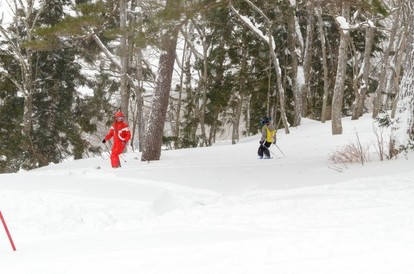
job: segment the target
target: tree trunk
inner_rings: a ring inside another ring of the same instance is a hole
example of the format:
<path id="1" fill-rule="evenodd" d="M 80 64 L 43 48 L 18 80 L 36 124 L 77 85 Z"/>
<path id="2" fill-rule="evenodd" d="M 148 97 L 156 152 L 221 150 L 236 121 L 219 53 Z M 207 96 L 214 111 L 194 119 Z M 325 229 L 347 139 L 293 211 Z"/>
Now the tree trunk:
<path id="1" fill-rule="evenodd" d="M 27 140 L 31 140 L 32 134 L 32 127 L 33 123 L 32 119 L 33 107 L 33 98 L 34 86 L 33 81 L 34 83 L 32 67 L 33 54 L 31 49 L 27 49 L 27 62 L 25 66 L 21 66 L 23 75 L 24 98 L 23 121 L 23 131 L 25 136 Z"/>
<path id="2" fill-rule="evenodd" d="M 204 41 L 207 39 L 203 39 L 203 57 L 204 55 L 203 64 L 203 68 L 201 84 L 202 97 L 199 115 L 200 119 L 201 136 L 202 140 L 201 145 L 203 146 L 207 146 L 208 142 L 206 134 L 205 116 L 206 112 L 207 98 L 208 89 L 207 91 L 208 75 L 208 60 L 207 62 L 208 47 Z"/>
<path id="3" fill-rule="evenodd" d="M 207 88 L 208 80 L 208 66 L 209 64 L 207 59 L 209 47 L 206 31 L 206 30 L 201 28 L 196 25 L 193 25 L 201 38 L 202 54 L 199 53 L 193 45 L 193 50 L 196 57 L 203 65 L 201 74 L 201 78 L 199 82 L 199 89 L 201 92 L 201 96 L 197 96 L 197 104 L 196 115 L 199 119 L 199 123 L 201 132 L 201 141 L 200 146 L 207 146 L 208 144 L 206 129 L 205 120 L 205 116 L 207 101 L 207 96 L 208 92 Z"/>
<path id="4" fill-rule="evenodd" d="M 132 129 L 133 136 L 132 140 L 134 140 L 135 134 L 138 130 L 138 142 L 139 146 L 138 150 L 142 152 L 142 147 L 144 138 L 145 126 L 144 111 L 143 88 L 143 83 L 142 60 L 142 53 L 141 49 L 137 49 L 136 56 L 136 75 L 137 87 L 133 90 L 135 90 L 135 111 L 136 111 L 133 124 L 133 131 Z"/>
<path id="5" fill-rule="evenodd" d="M 361 76 L 361 81 L 357 90 L 355 97 L 354 105 L 352 115 L 352 119 L 357 119 L 363 115 L 364 109 L 365 98 L 369 87 L 369 76 L 371 64 L 371 56 L 374 36 L 375 34 L 375 28 L 368 26 L 365 32 L 366 33 L 365 40 L 365 48 L 362 67 L 362 73 L 358 74 L 363 76 Z"/>
<path id="6" fill-rule="evenodd" d="M 375 92 L 375 95 L 373 105 L 373 118 L 376 118 L 383 107 L 383 94 L 385 94 L 387 73 L 390 68 L 389 60 L 390 58 L 391 50 L 393 47 L 399 23 L 398 20 L 394 20 L 389 39 L 387 48 L 386 48 L 382 62 L 381 61 L 382 65 L 381 72 L 379 78 L 379 83 L 377 88 Z M 398 16 L 398 11 L 397 13 L 397 18 Z"/>
<path id="7" fill-rule="evenodd" d="M 136 150 L 134 142 L 136 138 L 138 141 L 138 150 L 142 152 L 142 146 L 144 138 L 145 126 L 144 112 L 143 89 L 143 82 L 144 80 L 142 67 L 143 63 L 142 49 L 133 42 L 133 38 L 139 30 L 140 33 L 142 30 L 142 14 L 134 14 L 131 22 L 137 26 L 139 26 L 129 33 L 128 37 L 129 45 L 129 51 L 128 55 L 131 57 L 130 61 L 131 67 L 135 67 L 135 77 L 136 85 L 133 86 L 129 85 L 130 89 L 132 87 L 135 97 L 135 111 L 132 111 L 133 118 L 132 121 L 132 130 L 131 147 Z M 131 10 L 135 10 L 137 7 L 141 7 L 141 0 L 135 0 L 131 2 Z"/>
<path id="8" fill-rule="evenodd" d="M 192 55 L 190 43 L 192 43 L 185 38 L 181 60 L 181 64 L 180 81 L 178 93 L 175 122 L 175 126 L 173 129 L 173 134 L 177 140 L 174 143 L 174 148 L 176 149 L 180 148 L 180 124 L 182 117 L 181 118 L 182 103 L 182 99 L 185 89 L 185 85 L 184 81 L 187 75 L 187 71 L 190 70 L 191 65 L 190 60 Z M 190 24 L 189 28 L 186 32 L 191 34 L 194 30 L 193 24 Z"/>
<path id="9" fill-rule="evenodd" d="M 285 91 L 282 84 L 282 78 L 280 64 L 278 59 L 274 50 L 274 46 L 271 42 L 270 53 L 274 64 L 276 76 L 276 82 L 279 95 L 280 109 L 282 121 L 283 124 L 285 129 L 285 133 L 287 134 L 291 133 L 289 131 L 289 127 L 286 114 L 286 106 Z M 273 41 L 273 39 L 270 40 Z"/>
<path id="10" fill-rule="evenodd" d="M 288 47 L 290 52 L 291 58 L 291 70 L 292 86 L 292 90 L 294 97 L 294 117 L 293 126 L 299 126 L 301 121 L 302 109 L 303 105 L 302 96 L 300 92 L 301 88 L 298 77 L 298 69 L 299 65 L 297 43 L 298 38 L 297 37 L 296 28 L 295 7 L 289 4 L 290 6 L 288 10 L 288 24 L 287 22 L 289 35 L 288 42 Z M 298 51 L 301 52 L 301 50 Z"/>
<path id="11" fill-rule="evenodd" d="M 306 117 L 310 117 L 314 118 L 313 101 L 310 87 L 311 83 L 310 84 L 311 70 L 311 66 L 313 47 L 314 23 L 314 1 L 310 0 L 307 4 L 307 19 L 308 17 L 306 36 L 306 41 L 305 48 L 303 56 L 303 70 L 304 82 L 301 88 L 301 94 L 303 102 L 302 115 Z"/>
<path id="12" fill-rule="evenodd" d="M 323 99 L 321 115 L 321 123 L 325 123 L 327 116 L 327 105 L 329 94 L 329 88 L 328 67 L 327 59 L 326 44 L 324 26 L 324 24 L 322 18 L 322 9 L 320 5 L 320 2 L 318 0 L 318 24 L 319 34 L 321 42 L 322 59 L 323 69 Z"/>
<path id="13" fill-rule="evenodd" d="M 35 27 L 40 16 L 45 11 L 46 3 L 45 1 L 37 8 L 35 13 L 34 0 L 29 0 L 24 3 L 20 1 L 12 1 L 11 6 L 14 14 L 22 13 L 20 16 L 13 19 L 17 20 L 22 20 L 23 24 L 17 23 L 22 29 L 21 31 L 25 33 L 25 37 L 19 37 L 20 40 L 16 41 L 15 38 L 18 37 L 17 33 L 11 35 L 4 27 L 0 25 L 0 31 L 3 35 L 5 40 L 9 42 L 17 63 L 19 63 L 21 79 L 10 79 L 22 94 L 24 99 L 22 123 L 23 130 L 23 134 L 25 138 L 24 142 L 25 150 L 31 154 L 31 159 L 35 159 L 39 162 L 44 162 L 43 157 L 37 152 L 38 150 L 32 142 L 33 116 L 33 96 L 35 89 L 35 78 L 33 68 L 36 67 L 34 55 L 34 50 L 29 47 L 25 48 L 20 47 L 26 42 L 31 42 L 35 39 L 34 34 Z"/>
<path id="14" fill-rule="evenodd" d="M 407 45 L 407 34 L 404 28 L 401 32 L 400 44 L 398 50 L 398 55 L 395 67 L 395 75 L 393 79 L 394 80 L 393 89 L 392 93 L 394 98 L 392 102 L 391 113 L 391 118 L 395 119 L 395 115 L 398 101 L 399 85 L 399 81 L 402 71 L 402 67 L 404 55 Z"/>
<path id="15" fill-rule="evenodd" d="M 396 153 L 402 149 L 406 149 L 408 145 L 414 141 L 414 14 L 412 11 L 414 8 L 414 0 L 407 0 L 403 5 L 407 20 L 406 24 L 408 24 L 407 33 L 407 51 L 404 64 L 404 72 L 399 91 L 396 115 L 392 128 L 390 144 L 390 157 L 395 156 Z"/>
<path id="16" fill-rule="evenodd" d="M 121 107 L 120 105 L 121 110 L 124 114 L 126 119 L 128 120 L 129 91 L 128 82 L 128 70 L 129 58 L 127 40 L 128 33 L 127 32 L 127 0 L 120 0 L 120 29 L 121 33 L 120 46 L 120 58 L 121 62 L 120 75 L 120 85 L 121 103 Z"/>
<path id="17" fill-rule="evenodd" d="M 240 126 L 240 121 L 243 107 L 244 101 L 244 96 L 243 94 L 244 90 L 241 90 L 241 92 L 239 95 L 239 99 L 237 103 L 236 110 L 234 114 L 234 121 L 232 127 L 232 144 L 235 144 L 239 142 L 240 138 L 240 132 L 239 134 Z M 240 86 L 240 88 L 244 88 L 245 84 L 246 83 L 241 83 Z"/>
<path id="18" fill-rule="evenodd" d="M 260 9 L 249 0 L 245 0 L 248 4 L 254 8 L 258 12 L 259 12 L 266 21 L 269 26 L 268 35 L 267 39 L 260 35 L 260 38 L 264 40 L 269 46 L 269 52 L 271 56 L 273 62 L 276 75 L 276 80 L 277 90 L 279 94 L 280 110 L 281 114 L 281 118 L 285 129 L 285 133 L 289 135 L 289 125 L 287 120 L 286 111 L 286 106 L 285 91 L 282 84 L 282 78 L 280 64 L 279 60 L 276 55 L 274 38 L 272 35 L 271 27 L 272 23 Z M 232 5 L 231 8 L 235 13 L 236 15 L 240 17 L 242 21 L 246 23 L 246 22 Z M 245 24 L 250 28 L 253 27 L 249 24 Z M 256 34 L 258 33 L 254 30 L 252 31 Z"/>
<path id="19" fill-rule="evenodd" d="M 159 63 L 158 73 L 151 110 L 149 116 L 148 128 L 145 135 L 145 142 L 141 160 L 159 160 L 161 155 L 161 150 L 164 127 L 168 105 L 175 59 L 177 42 L 178 30 L 177 26 L 170 26 L 161 39 L 160 49 L 161 53 Z M 180 1 L 172 0 L 167 0 L 166 7 L 165 9 L 179 16 Z"/>
<path id="20" fill-rule="evenodd" d="M 346 77 L 347 50 L 349 38 L 349 30 L 345 30 L 340 27 L 339 29 L 340 33 L 340 42 L 338 56 L 338 64 L 332 103 L 332 135 L 342 134 L 342 111 L 343 101 L 344 85 Z M 349 17 L 350 9 L 348 3 L 342 3 L 342 16 L 349 22 Z"/>
<path id="21" fill-rule="evenodd" d="M 386 74 L 385 94 L 384 107 L 386 111 L 392 109 L 394 99 L 395 99 L 397 94 L 395 85 L 397 72 L 400 61 L 401 57 L 400 58 L 401 53 L 399 51 L 401 43 L 402 36 L 401 31 L 401 26 L 398 27 L 398 32 L 394 40 L 394 44 L 392 50 L 393 54 L 391 59 L 390 57 L 390 63 L 389 68 Z"/>
<path id="22" fill-rule="evenodd" d="M 239 142 L 240 118 L 241 120 L 242 109 L 244 102 L 244 95 L 246 88 L 246 77 L 245 77 L 247 69 L 247 50 L 246 43 L 244 42 L 246 39 L 245 34 L 243 38 L 242 51 L 241 55 L 242 53 L 240 68 L 240 83 L 239 90 L 238 94 L 234 95 L 237 97 L 236 102 L 235 110 L 233 115 L 232 136 L 232 144 L 235 144 Z"/>

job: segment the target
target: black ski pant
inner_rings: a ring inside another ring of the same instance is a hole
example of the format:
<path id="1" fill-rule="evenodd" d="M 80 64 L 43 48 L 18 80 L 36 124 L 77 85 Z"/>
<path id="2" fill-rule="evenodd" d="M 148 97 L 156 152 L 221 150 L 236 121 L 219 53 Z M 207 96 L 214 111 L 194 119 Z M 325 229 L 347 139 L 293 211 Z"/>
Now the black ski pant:
<path id="1" fill-rule="evenodd" d="M 270 152 L 268 148 L 270 147 L 272 143 L 270 142 L 264 142 L 263 145 L 262 143 L 258 149 L 258 155 L 261 157 L 265 156 L 264 155 L 270 158 Z"/>

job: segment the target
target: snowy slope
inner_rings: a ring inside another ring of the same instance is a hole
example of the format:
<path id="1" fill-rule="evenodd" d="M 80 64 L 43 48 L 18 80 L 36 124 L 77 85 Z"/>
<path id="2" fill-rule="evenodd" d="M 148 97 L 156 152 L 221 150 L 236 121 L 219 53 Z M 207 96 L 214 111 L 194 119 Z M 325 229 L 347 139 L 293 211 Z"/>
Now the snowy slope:
<path id="1" fill-rule="evenodd" d="M 110 169 L 108 156 L 63 163 L 28 172 L 0 175 L 0 207 L 15 241 L 17 252 L 12 251 L 3 228 L 0 226 L 0 271 L 7 274 L 96 273 L 181 273 L 234 273 L 345 274 L 414 273 L 414 165 L 413 154 L 392 161 L 378 162 L 372 145 L 375 141 L 372 122 L 368 116 L 359 121 L 343 120 L 344 135 L 332 136 L 330 123 L 323 124 L 305 119 L 302 126 L 291 129 L 291 134 L 285 135 L 281 129 L 278 133 L 278 146 L 287 155 L 285 159 L 274 145 L 272 151 L 276 157 L 271 160 L 257 160 L 258 136 L 250 137 L 235 145 L 224 142 L 213 147 L 163 152 L 161 161 L 147 163 L 138 161 L 138 154 L 130 153 L 123 156 L 121 169 Z M 363 166 L 353 165 L 339 173 L 329 166 L 328 154 L 355 139 L 355 131 L 364 145 L 371 144 L 372 161 Z"/>

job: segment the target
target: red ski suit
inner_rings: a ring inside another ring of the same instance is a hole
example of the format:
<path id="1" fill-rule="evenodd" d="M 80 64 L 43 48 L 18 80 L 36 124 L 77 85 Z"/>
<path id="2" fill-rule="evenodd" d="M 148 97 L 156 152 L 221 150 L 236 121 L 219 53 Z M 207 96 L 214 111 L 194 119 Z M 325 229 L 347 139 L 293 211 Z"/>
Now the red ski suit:
<path id="1" fill-rule="evenodd" d="M 113 168 L 115 168 L 120 167 L 120 163 L 119 156 L 123 151 L 125 147 L 127 142 L 131 139 L 131 134 L 127 124 L 125 122 L 121 121 L 115 121 L 117 122 L 113 123 L 108 134 L 105 136 L 105 140 L 109 140 L 113 137 L 114 138 L 114 142 L 111 153 L 111 164 Z"/>

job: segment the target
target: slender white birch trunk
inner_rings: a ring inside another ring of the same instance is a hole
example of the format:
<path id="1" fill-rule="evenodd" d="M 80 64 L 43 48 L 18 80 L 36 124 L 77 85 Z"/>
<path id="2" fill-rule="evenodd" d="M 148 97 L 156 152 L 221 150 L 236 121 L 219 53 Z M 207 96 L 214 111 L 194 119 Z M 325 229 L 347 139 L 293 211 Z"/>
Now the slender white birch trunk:
<path id="1" fill-rule="evenodd" d="M 345 29 L 340 29 L 340 42 L 338 56 L 338 64 L 336 77 L 334 90 L 332 104 L 332 135 L 342 134 L 342 111 L 343 101 L 344 85 L 346 77 L 347 50 L 349 38 L 349 31 Z M 349 15 L 350 11 L 349 4 L 344 2 L 342 5 L 342 16 L 345 20 L 349 21 Z"/>
<path id="2" fill-rule="evenodd" d="M 404 65 L 404 71 L 402 81 L 401 81 L 395 118 L 393 123 L 390 144 L 390 156 L 393 156 L 400 151 L 407 148 L 408 145 L 414 141 L 414 13 L 412 12 L 414 8 L 414 0 L 407 0 L 404 4 L 404 10 L 407 20 L 405 23 L 407 24 L 407 50 Z"/>

